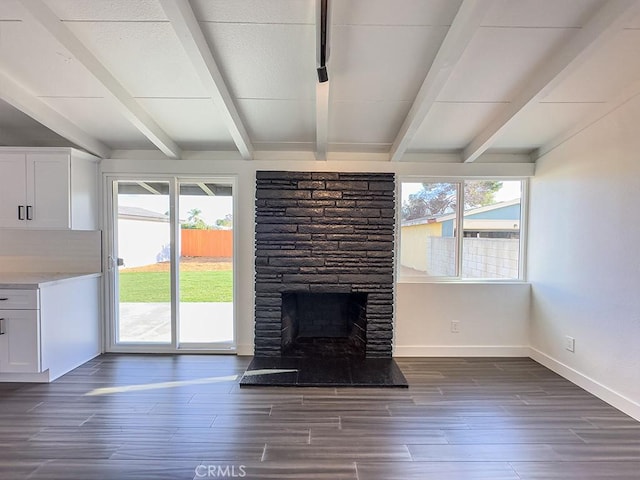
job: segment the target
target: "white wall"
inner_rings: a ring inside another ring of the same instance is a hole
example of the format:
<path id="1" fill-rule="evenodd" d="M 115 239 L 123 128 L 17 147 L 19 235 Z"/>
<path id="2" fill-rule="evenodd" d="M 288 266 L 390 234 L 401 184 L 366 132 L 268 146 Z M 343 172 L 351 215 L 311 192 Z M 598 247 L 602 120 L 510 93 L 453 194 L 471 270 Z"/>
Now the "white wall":
<path id="1" fill-rule="evenodd" d="M 532 287 L 531 342 L 534 358 L 640 420 L 640 258 L 640 134 L 640 97 L 635 99 L 582 132 L 555 150 L 538 160 L 536 174 L 531 183 L 529 228 L 530 232 L 528 270 Z M 564 344 L 565 336 L 575 337 L 575 354 L 567 351 Z"/>
<path id="2" fill-rule="evenodd" d="M 456 176 L 485 177 L 499 176 L 521 178 L 531 175 L 533 171 L 532 164 L 514 163 L 498 163 L 500 158 L 495 158 L 495 163 L 423 163 L 367 161 L 253 161 L 231 160 L 194 157 L 178 161 L 166 159 L 133 159 L 131 152 L 112 159 L 103 161 L 101 167 L 104 174 L 144 174 L 147 178 L 150 174 L 205 175 L 213 176 L 232 175 L 237 177 L 236 201 L 237 205 L 235 234 L 236 240 L 236 288 L 237 344 L 238 354 L 251 355 L 253 351 L 254 305 L 254 242 L 255 174 L 257 170 L 396 172 L 399 176 L 422 176 L 431 175 L 451 178 Z M 504 318 L 512 314 L 517 316 L 517 323 L 525 322 L 528 314 L 528 300 L 522 296 L 492 322 L 491 318 L 501 309 L 495 306 L 502 301 L 505 294 L 504 285 L 488 285 L 478 297 L 477 303 L 460 312 L 466 314 L 470 312 L 482 320 L 483 327 L 500 331 L 504 326 Z M 424 292 L 419 289 L 405 289 L 399 285 L 404 307 L 397 309 L 396 322 L 399 332 L 409 332 L 422 328 L 420 315 L 424 313 Z M 522 346 L 520 334 L 515 332 L 521 325 L 507 335 L 487 340 L 484 329 L 469 329 L 457 338 L 458 346 L 498 346 L 499 350 L 487 350 L 488 354 L 495 355 L 506 352 L 502 347 Z M 441 286 L 440 294 L 434 295 L 431 304 L 438 304 L 442 310 L 462 303 L 458 297 L 460 291 L 455 284 Z M 420 334 L 404 345 L 430 348 L 436 345 L 449 346 L 451 340 L 447 337 Z M 475 350 L 462 350 L 460 354 L 472 354 Z M 513 155 L 504 157 L 513 160 Z"/>
<path id="3" fill-rule="evenodd" d="M 395 356 L 529 356 L 529 311 L 530 289 L 529 284 L 519 283 L 498 284 L 466 283 L 402 283 L 397 285 L 396 294 Z M 452 333 L 451 321 L 459 321 L 459 333 Z"/>

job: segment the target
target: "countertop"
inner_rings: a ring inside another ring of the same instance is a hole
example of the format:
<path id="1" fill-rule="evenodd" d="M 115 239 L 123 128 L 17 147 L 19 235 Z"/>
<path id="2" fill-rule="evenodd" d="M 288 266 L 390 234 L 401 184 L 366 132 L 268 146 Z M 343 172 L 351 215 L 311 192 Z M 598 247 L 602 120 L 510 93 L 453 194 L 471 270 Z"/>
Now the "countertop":
<path id="1" fill-rule="evenodd" d="M 9 289 L 34 289 L 81 278 L 96 278 L 103 275 L 100 273 L 66 273 L 62 272 L 48 273 L 43 273 L 29 272 L 25 273 L 19 272 L 0 272 L 0 288 Z"/>

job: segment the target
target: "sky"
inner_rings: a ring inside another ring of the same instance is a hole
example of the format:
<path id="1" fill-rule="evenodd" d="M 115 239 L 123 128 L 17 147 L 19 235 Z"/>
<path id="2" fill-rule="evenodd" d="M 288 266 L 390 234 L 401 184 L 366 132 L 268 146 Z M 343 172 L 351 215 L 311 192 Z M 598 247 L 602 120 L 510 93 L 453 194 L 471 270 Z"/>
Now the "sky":
<path id="1" fill-rule="evenodd" d="M 510 200 L 520 198 L 521 194 L 521 181 L 503 181 L 501 190 L 496 193 L 494 198 L 496 203 Z M 422 183 L 408 183 L 402 182 L 402 199 L 403 203 L 408 199 L 409 195 L 417 192 L 422 189 Z"/>
<path id="2" fill-rule="evenodd" d="M 196 208 L 203 212 L 198 216 L 203 219 L 207 224 L 215 224 L 216 220 L 224 218 L 226 214 L 231 214 L 233 209 L 233 197 L 229 196 L 221 196 L 217 197 L 205 196 L 189 196 L 181 195 L 179 199 L 179 218 L 182 220 L 187 220 L 189 211 Z M 163 214 L 169 210 L 169 199 L 168 195 L 139 195 L 119 194 L 118 199 L 120 206 L 126 206 L 144 208 L 151 211 Z"/>

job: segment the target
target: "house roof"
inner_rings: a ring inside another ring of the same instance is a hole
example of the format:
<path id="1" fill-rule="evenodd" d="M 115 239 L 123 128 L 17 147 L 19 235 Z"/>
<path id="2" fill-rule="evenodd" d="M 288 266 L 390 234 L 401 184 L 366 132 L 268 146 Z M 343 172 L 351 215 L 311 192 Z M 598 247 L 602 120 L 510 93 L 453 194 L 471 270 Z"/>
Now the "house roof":
<path id="1" fill-rule="evenodd" d="M 119 205 L 118 208 L 118 218 L 122 219 L 143 220 L 150 221 L 169 222 L 169 216 L 165 214 L 149 210 L 144 208 Z"/>
<path id="2" fill-rule="evenodd" d="M 493 211 L 520 204 L 520 199 L 518 198 L 507 201 L 500 202 L 493 204 L 479 207 L 465 211 L 465 223 L 467 222 L 466 217 Z M 403 226 L 412 226 L 433 223 L 440 223 L 451 220 L 455 220 L 456 216 L 455 212 L 450 214 L 424 217 L 408 220 L 403 220 L 401 224 Z M 513 223 L 511 219 L 509 223 Z"/>
<path id="3" fill-rule="evenodd" d="M 329 0 L 328 83 L 317 82 L 317 0 L 137 0 L 3 0 L 0 4 L 0 146 L 77 146 L 104 158 L 142 149 L 150 157 L 186 158 L 193 151 L 221 152 L 223 158 L 284 159 L 356 159 L 465 162 L 495 160 L 494 154 L 515 154 L 519 162 L 534 160 L 640 92 L 640 0 Z"/>

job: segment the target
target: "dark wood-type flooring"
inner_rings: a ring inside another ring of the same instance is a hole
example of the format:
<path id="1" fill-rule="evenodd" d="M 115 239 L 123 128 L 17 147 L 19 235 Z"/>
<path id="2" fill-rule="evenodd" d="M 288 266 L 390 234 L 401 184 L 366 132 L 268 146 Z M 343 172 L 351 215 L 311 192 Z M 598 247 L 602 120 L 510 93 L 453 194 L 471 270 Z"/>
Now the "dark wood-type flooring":
<path id="1" fill-rule="evenodd" d="M 629 417 L 529 359 L 396 359 L 411 385 L 406 389 L 330 388 L 239 388 L 238 382 L 251 357 L 200 356 L 103 355 L 50 384 L 0 384 L 0 479 L 123 480 L 131 479 L 176 480 L 199 478 L 401 480 L 624 479 L 640 479 L 640 423 Z"/>

